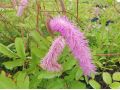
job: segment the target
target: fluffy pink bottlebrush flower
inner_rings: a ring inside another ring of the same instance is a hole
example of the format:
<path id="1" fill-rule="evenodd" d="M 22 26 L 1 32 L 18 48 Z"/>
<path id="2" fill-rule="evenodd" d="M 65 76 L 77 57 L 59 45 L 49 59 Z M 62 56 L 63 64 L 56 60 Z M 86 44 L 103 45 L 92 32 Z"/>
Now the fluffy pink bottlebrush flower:
<path id="1" fill-rule="evenodd" d="M 55 39 L 49 50 L 47 54 L 43 59 L 40 64 L 41 67 L 45 70 L 54 72 L 59 71 L 63 68 L 61 66 L 57 61 L 59 56 L 62 52 L 65 46 L 65 42 L 63 37 L 61 36 L 59 36 L 59 37 Z"/>
<path id="2" fill-rule="evenodd" d="M 28 3 L 28 0 L 21 0 L 18 8 L 17 15 L 17 16 L 21 16 Z"/>
<path id="3" fill-rule="evenodd" d="M 84 75 L 90 75 L 91 72 L 95 73 L 96 68 L 95 67 L 92 63 L 92 60 L 90 50 L 88 46 L 88 42 L 84 36 L 85 35 L 81 32 L 79 30 L 76 26 L 67 19 L 68 18 L 64 16 L 62 17 L 58 16 L 60 17 L 56 17 L 52 19 L 51 20 L 49 23 L 49 25 L 50 29 L 54 32 L 60 32 L 61 36 L 63 36 L 66 42 L 66 43 L 70 48 L 70 49 L 77 60 L 78 60 L 81 67 L 83 69 Z"/>

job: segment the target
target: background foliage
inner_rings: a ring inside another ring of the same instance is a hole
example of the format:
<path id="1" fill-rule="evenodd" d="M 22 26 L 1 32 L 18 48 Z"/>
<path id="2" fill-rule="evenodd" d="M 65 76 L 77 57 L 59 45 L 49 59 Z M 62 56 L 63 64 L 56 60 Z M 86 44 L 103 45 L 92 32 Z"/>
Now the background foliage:
<path id="1" fill-rule="evenodd" d="M 119 55 L 120 49 L 120 12 L 119 14 L 120 8 L 120 3 L 113 0 L 79 0 L 79 7 L 78 11 L 79 15 L 77 19 L 76 14 L 77 10 L 76 5 L 76 0 L 63 0 L 67 11 L 66 15 L 78 25 L 81 29 L 81 31 L 85 33 L 85 35 L 89 41 L 94 63 L 97 67 L 97 71 L 96 75 L 92 75 L 91 77 L 87 77 L 83 75 L 83 73 L 81 69 L 67 47 L 66 46 L 62 54 L 59 58 L 59 63 L 61 63 L 63 67 L 63 71 L 56 73 L 49 72 L 42 70 L 39 66 L 40 60 L 44 57 L 48 50 L 54 38 L 47 30 L 45 25 L 45 21 L 44 10 L 49 11 L 56 11 L 61 9 L 60 4 L 57 0 L 37 0 L 41 7 L 41 12 L 39 12 L 39 22 L 37 23 L 36 19 L 37 13 L 36 4 L 36 0 L 29 0 L 29 4 L 25 11 L 23 16 L 19 17 L 16 16 L 16 10 L 12 8 L 6 8 L 0 7 L 0 88 L 20 88 L 18 89 L 25 88 L 56 88 L 54 89 L 60 88 L 60 89 L 64 88 L 68 88 L 73 89 L 78 88 L 82 89 L 89 88 L 93 88 L 97 89 L 102 88 L 120 88 L 120 53 Z M 48 12 L 53 16 L 62 15 L 62 12 Z M 0 2 L 6 5 L 10 5 L 10 0 L 1 0 Z M 99 12 L 96 11 L 97 8 Z M 39 29 L 36 32 L 37 28 Z"/>

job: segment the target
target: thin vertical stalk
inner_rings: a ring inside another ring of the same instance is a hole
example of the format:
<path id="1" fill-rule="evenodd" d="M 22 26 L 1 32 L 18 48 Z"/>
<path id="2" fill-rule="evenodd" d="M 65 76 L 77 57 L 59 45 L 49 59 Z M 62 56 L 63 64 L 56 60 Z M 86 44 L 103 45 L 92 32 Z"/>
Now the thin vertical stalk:
<path id="1" fill-rule="evenodd" d="M 58 12 L 59 10 L 59 5 L 57 0 L 55 0 L 56 5 L 57 7 Z"/>
<path id="2" fill-rule="evenodd" d="M 61 8 L 64 15 L 66 15 L 66 11 L 65 6 L 63 0 L 59 0 L 60 2 Z"/>
<path id="3" fill-rule="evenodd" d="M 77 23 L 78 21 L 78 17 L 79 17 L 78 13 L 79 5 L 79 0 L 76 0 L 76 4 L 77 8 L 76 12 L 77 16 Z"/>
<path id="4" fill-rule="evenodd" d="M 38 0 L 36 0 L 37 9 L 36 10 L 37 15 L 36 18 L 36 30 L 41 36 L 42 32 L 40 31 L 39 30 L 39 16 L 41 8 L 39 3 Z"/>

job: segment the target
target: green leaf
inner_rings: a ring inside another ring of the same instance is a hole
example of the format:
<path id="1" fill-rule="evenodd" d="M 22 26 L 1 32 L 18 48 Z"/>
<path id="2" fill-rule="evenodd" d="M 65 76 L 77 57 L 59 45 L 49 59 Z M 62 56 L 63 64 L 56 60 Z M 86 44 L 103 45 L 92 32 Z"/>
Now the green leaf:
<path id="1" fill-rule="evenodd" d="M 6 68 L 11 70 L 16 67 L 18 66 L 22 66 L 24 63 L 24 61 L 22 60 L 15 60 L 11 61 L 5 62 L 2 64 L 5 65 Z"/>
<path id="2" fill-rule="evenodd" d="M 115 72 L 112 77 L 113 77 L 113 80 L 118 81 L 120 81 L 120 72 Z"/>
<path id="3" fill-rule="evenodd" d="M 68 60 L 63 63 L 63 67 L 64 71 L 72 69 L 72 68 L 76 63 L 76 59 L 75 61 L 74 57 L 71 56 L 66 58 Z"/>
<path id="4" fill-rule="evenodd" d="M 16 56 L 16 54 L 14 53 L 8 48 L 2 44 L 0 44 L 0 52 L 9 57 L 12 58 Z"/>
<path id="5" fill-rule="evenodd" d="M 63 78 L 67 81 L 73 81 L 75 79 L 76 75 L 76 73 L 78 69 L 77 67 L 73 67 L 72 69 L 65 73 L 69 74 L 67 75 Z"/>
<path id="6" fill-rule="evenodd" d="M 41 47 L 37 47 L 36 43 L 32 42 L 31 43 L 31 54 L 35 54 L 37 57 L 42 58 L 43 58 L 48 51 L 48 49 L 44 50 L 43 51 Z M 43 44 L 43 46 L 44 46 L 44 45 Z"/>
<path id="7" fill-rule="evenodd" d="M 58 79 L 54 78 L 56 79 L 50 80 L 47 84 L 47 88 L 50 89 L 64 89 L 64 81 L 62 79 L 56 78 Z M 52 82 L 52 83 L 51 84 L 51 82 Z"/>
<path id="8" fill-rule="evenodd" d="M 20 72 L 17 72 L 14 77 L 14 78 L 16 81 L 17 88 L 22 89 L 28 89 L 29 87 L 29 78 L 26 73 L 27 72 L 22 72 L 24 71 Z"/>
<path id="9" fill-rule="evenodd" d="M 110 84 L 110 88 L 113 89 L 120 89 L 120 83 L 118 82 L 112 82 L 114 83 Z"/>
<path id="10" fill-rule="evenodd" d="M 86 87 L 85 83 L 83 83 L 79 81 L 72 81 L 70 84 L 70 89 L 85 89 Z"/>
<path id="11" fill-rule="evenodd" d="M 37 85 L 38 87 L 39 85 L 42 80 L 39 79 L 38 81 L 38 74 L 40 74 L 36 72 L 34 75 L 30 76 L 30 85 L 29 85 L 31 89 L 34 89 L 32 88 L 37 89 Z"/>
<path id="12" fill-rule="evenodd" d="M 108 0 L 106 1 L 110 4 L 112 4 L 114 0 Z"/>
<path id="13" fill-rule="evenodd" d="M 58 72 L 51 72 L 41 71 L 39 75 L 38 74 L 38 79 L 48 79 L 60 76 L 62 74 L 60 72 L 56 73 Z"/>
<path id="14" fill-rule="evenodd" d="M 90 81 L 89 79 L 89 84 L 95 89 L 100 89 L 101 87 L 101 85 L 96 81 L 92 79 Z"/>
<path id="15" fill-rule="evenodd" d="M 82 77 L 83 73 L 81 69 L 79 68 L 76 73 L 75 79 L 78 80 Z"/>
<path id="16" fill-rule="evenodd" d="M 89 77 L 85 76 L 85 80 L 87 84 L 89 83 L 88 78 Z"/>
<path id="17" fill-rule="evenodd" d="M 25 52 L 24 43 L 22 39 L 23 38 L 16 38 L 15 41 L 15 45 L 18 56 L 22 59 L 25 60 L 26 57 Z"/>
<path id="18" fill-rule="evenodd" d="M 0 74 L 0 89 L 15 89 L 16 87 L 15 83 L 12 81 L 13 80 L 7 77 L 2 74 Z"/>
<path id="19" fill-rule="evenodd" d="M 50 43 L 49 43 L 47 39 L 46 39 L 41 36 L 40 35 L 38 32 L 34 31 L 33 30 L 30 34 L 35 42 L 39 44 L 40 48 L 44 50 L 47 50 Z"/>
<path id="20" fill-rule="evenodd" d="M 102 76 L 105 83 L 107 84 L 111 84 L 112 83 L 112 79 L 110 74 L 107 72 L 103 72 Z"/>

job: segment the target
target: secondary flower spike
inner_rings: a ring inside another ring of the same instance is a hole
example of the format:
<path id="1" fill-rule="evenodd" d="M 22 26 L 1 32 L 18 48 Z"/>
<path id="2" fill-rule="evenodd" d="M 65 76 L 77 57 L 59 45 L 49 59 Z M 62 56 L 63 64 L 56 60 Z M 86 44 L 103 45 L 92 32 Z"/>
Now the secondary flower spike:
<path id="1" fill-rule="evenodd" d="M 17 15 L 17 16 L 21 16 L 28 3 L 28 0 L 21 0 L 18 8 Z"/>
<path id="2" fill-rule="evenodd" d="M 60 17 L 56 17 L 50 20 L 49 25 L 50 29 L 54 32 L 60 32 L 61 36 L 63 36 L 66 42 L 66 43 L 70 48 L 73 54 L 77 60 L 78 60 L 81 67 L 83 69 L 84 75 L 90 75 L 91 72 L 95 73 L 95 69 L 96 70 L 94 65 L 92 64 L 92 60 L 90 50 L 88 46 L 88 42 L 84 36 L 85 35 L 81 32 L 79 30 L 76 26 L 67 19 L 68 18 L 64 16 L 62 17 L 58 16 Z"/>
<path id="3" fill-rule="evenodd" d="M 47 54 L 43 59 L 40 64 L 40 65 L 44 70 L 53 71 L 60 71 L 62 69 L 61 66 L 57 61 L 59 56 L 62 52 L 65 46 L 65 42 L 63 37 L 61 36 L 60 36 L 54 40 Z"/>

